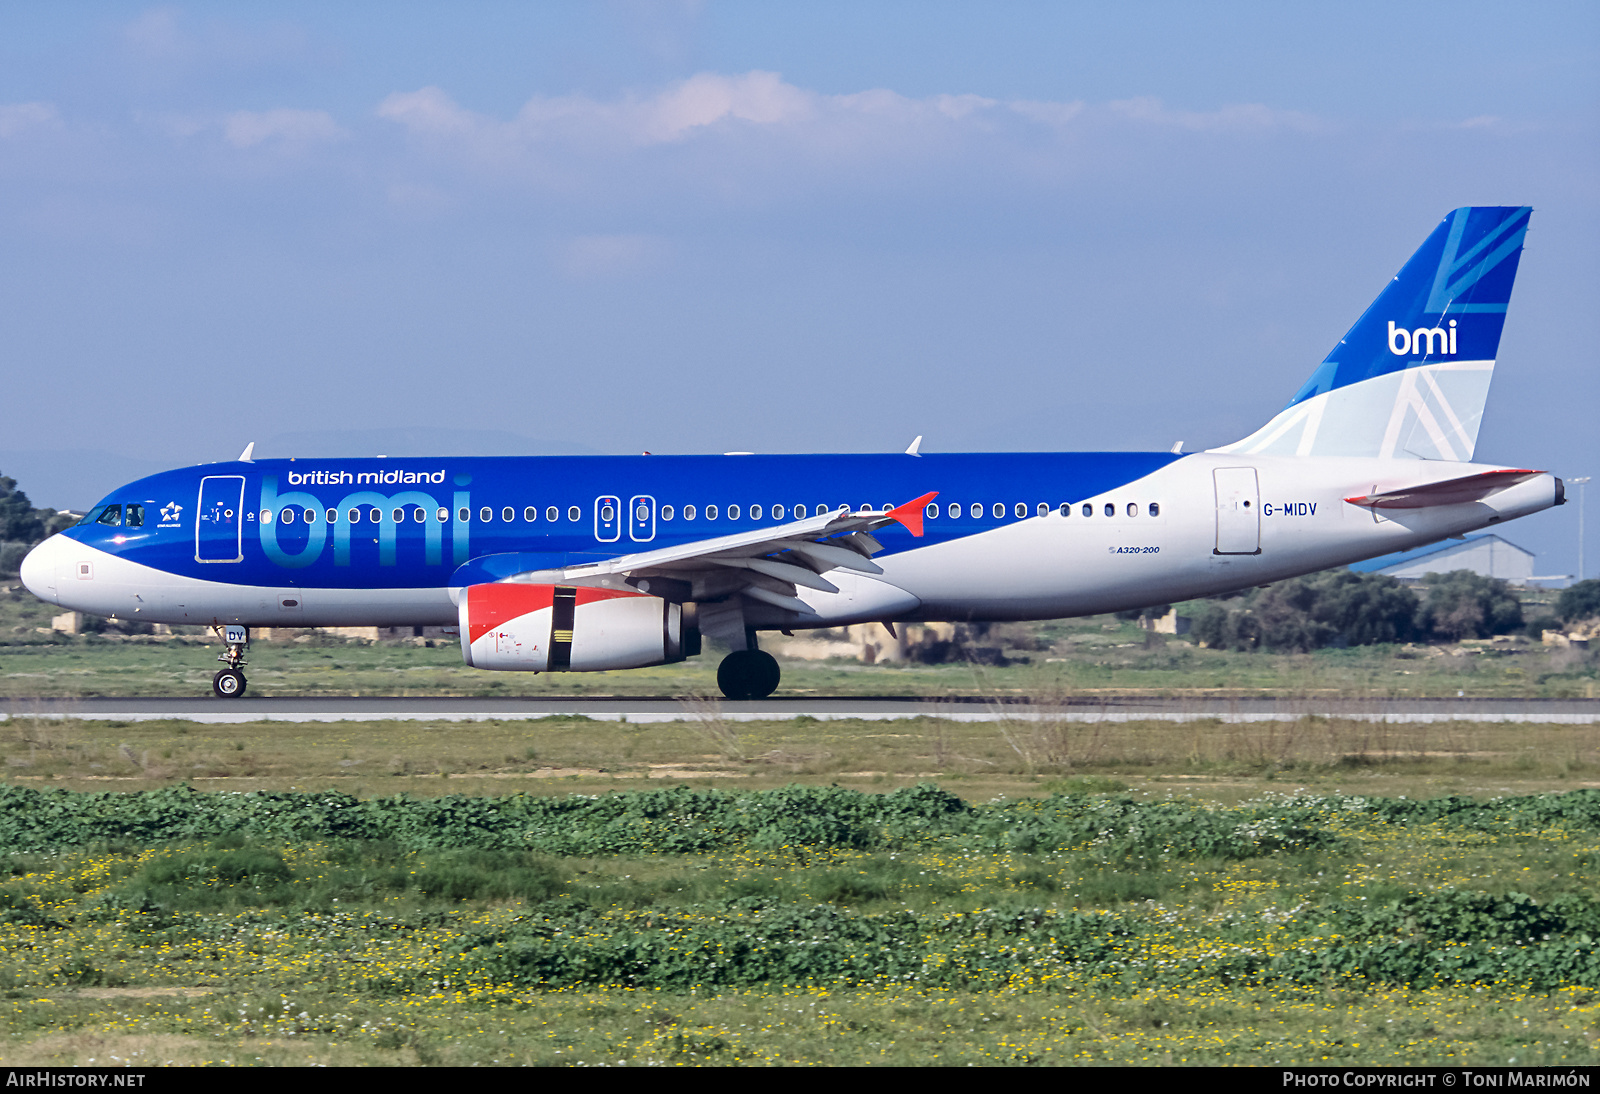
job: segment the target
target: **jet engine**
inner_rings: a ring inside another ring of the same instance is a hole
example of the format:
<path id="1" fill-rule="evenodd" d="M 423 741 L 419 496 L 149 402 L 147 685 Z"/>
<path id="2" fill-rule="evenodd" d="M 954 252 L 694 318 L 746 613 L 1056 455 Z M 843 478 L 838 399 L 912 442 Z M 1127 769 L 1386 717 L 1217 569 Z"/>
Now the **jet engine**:
<path id="1" fill-rule="evenodd" d="M 460 633 L 464 660 L 469 666 L 482 669 L 522 671 L 592 671 L 624 669 L 678 662 L 699 651 L 699 633 L 692 621 L 685 627 L 684 606 L 629 589 L 502 582 L 468 586 L 459 600 Z"/>

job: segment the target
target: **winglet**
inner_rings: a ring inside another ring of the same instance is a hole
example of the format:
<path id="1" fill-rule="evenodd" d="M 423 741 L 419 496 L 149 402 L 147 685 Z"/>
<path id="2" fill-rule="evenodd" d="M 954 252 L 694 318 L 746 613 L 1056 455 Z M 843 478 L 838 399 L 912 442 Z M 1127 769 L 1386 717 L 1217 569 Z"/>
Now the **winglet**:
<path id="1" fill-rule="evenodd" d="M 924 533 L 923 525 L 924 507 L 937 497 L 939 492 L 934 491 L 885 512 L 884 516 L 900 523 L 908 529 L 914 537 L 922 537 Z"/>

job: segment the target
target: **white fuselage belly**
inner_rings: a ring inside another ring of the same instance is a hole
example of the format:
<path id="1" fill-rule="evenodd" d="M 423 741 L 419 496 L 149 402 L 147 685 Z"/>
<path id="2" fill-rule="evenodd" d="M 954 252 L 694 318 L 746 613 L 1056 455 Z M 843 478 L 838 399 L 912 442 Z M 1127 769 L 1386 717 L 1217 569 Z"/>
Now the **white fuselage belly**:
<path id="1" fill-rule="evenodd" d="M 875 620 L 1023 620 L 1083 615 L 1188 599 L 1264 583 L 1421 545 L 1547 508 L 1555 502 L 1555 479 L 1543 474 L 1473 503 L 1376 511 L 1343 500 L 1383 487 L 1454 478 L 1489 469 L 1483 465 L 1410 460 L 1272 457 L 1206 453 L 1187 457 L 1100 497 L 1074 504 L 1070 517 L 1055 511 L 982 533 L 881 557 L 882 577 L 846 580 L 837 596 L 801 590 L 801 597 L 819 613 L 811 627 Z M 367 589 L 269 588 L 175 576 L 59 536 L 29 565 L 48 576 L 55 602 L 67 608 L 130 620 L 175 624 L 240 623 L 249 626 L 372 626 L 455 625 L 459 613 L 449 588 Z M 1259 488 L 1254 500 L 1258 552 L 1219 553 L 1218 469 L 1253 469 Z"/>

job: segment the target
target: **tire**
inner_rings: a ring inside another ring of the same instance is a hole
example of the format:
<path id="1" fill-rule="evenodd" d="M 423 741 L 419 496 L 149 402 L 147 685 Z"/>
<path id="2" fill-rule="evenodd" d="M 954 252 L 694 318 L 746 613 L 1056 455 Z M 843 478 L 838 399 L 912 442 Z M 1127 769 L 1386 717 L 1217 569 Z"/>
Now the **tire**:
<path id="1" fill-rule="evenodd" d="M 228 699 L 242 697 L 246 689 L 246 679 L 240 671 L 232 669 L 226 669 L 216 672 L 213 681 L 213 689 L 216 697 Z"/>
<path id="2" fill-rule="evenodd" d="M 766 698 L 776 690 L 781 678 L 781 670 L 775 659 L 768 653 L 758 650 L 743 650 L 730 653 L 719 665 L 717 677 L 719 688 L 727 698 L 734 700 L 749 700 Z"/>

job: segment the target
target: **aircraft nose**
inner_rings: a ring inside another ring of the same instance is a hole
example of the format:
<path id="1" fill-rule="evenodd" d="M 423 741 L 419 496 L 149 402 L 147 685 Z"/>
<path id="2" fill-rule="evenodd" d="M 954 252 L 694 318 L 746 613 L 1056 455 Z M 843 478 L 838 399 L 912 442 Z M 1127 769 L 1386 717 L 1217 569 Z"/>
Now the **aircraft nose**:
<path id="1" fill-rule="evenodd" d="M 59 604 L 59 600 L 56 579 L 57 561 L 62 556 L 63 536 L 54 535 L 35 547 L 24 557 L 20 569 L 20 576 L 23 583 L 34 596 L 53 604 Z"/>

